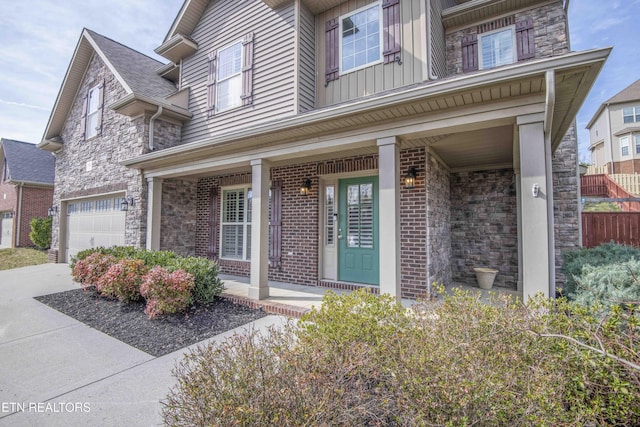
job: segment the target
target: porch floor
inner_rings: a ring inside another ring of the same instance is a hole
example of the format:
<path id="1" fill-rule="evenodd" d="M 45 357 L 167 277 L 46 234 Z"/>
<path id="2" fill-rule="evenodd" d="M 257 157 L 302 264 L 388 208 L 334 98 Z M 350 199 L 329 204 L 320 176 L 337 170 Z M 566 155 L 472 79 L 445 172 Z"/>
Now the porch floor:
<path id="1" fill-rule="evenodd" d="M 325 292 L 330 291 L 340 294 L 348 293 L 349 291 L 320 287 L 297 285 L 288 283 L 269 281 L 269 298 L 262 300 L 253 300 L 248 298 L 249 278 L 229 275 L 219 275 L 226 289 L 221 296 L 240 304 L 247 305 L 253 308 L 259 308 L 267 312 L 292 317 L 299 317 L 313 307 L 320 307 Z M 496 287 L 491 290 L 483 290 L 479 288 L 465 285 L 455 284 L 446 288 L 447 293 L 451 293 L 454 288 L 461 288 L 465 290 L 480 292 L 483 301 L 489 302 L 490 293 L 511 295 L 521 298 L 521 293 L 511 289 Z M 402 306 L 411 307 L 416 300 L 406 299 L 401 299 Z"/>

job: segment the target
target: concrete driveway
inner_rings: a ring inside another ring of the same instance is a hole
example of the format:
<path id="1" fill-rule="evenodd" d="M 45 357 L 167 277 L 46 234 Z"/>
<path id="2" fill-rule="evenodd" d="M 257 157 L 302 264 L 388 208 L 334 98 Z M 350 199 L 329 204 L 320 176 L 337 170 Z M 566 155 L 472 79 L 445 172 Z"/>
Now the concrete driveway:
<path id="1" fill-rule="evenodd" d="M 176 362 L 188 348 L 160 357 L 154 357 L 87 326 L 36 301 L 33 297 L 72 289 L 79 287 L 71 280 L 69 266 L 65 264 L 46 264 L 0 272 L 0 426 L 71 426 L 162 425 L 160 402 L 174 383 L 171 371 Z M 250 327 L 262 329 L 271 324 L 282 322 L 283 318 L 276 316 L 268 316 L 237 329 L 217 336 L 210 340 L 222 340 L 234 332 Z"/>

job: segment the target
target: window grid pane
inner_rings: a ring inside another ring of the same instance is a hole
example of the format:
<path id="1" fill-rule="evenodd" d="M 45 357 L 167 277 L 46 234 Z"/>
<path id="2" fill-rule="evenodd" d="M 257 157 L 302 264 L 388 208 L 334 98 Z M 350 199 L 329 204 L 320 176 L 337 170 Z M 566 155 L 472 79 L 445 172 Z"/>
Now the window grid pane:
<path id="1" fill-rule="evenodd" d="M 335 221 L 334 215 L 335 211 L 335 201 L 334 194 L 335 190 L 334 186 L 327 186 L 325 190 L 325 245 L 333 245 L 335 241 L 334 225 Z"/>
<path id="2" fill-rule="evenodd" d="M 482 50 L 482 68 L 490 68 L 510 64 L 514 62 L 513 47 L 513 34 L 511 28 L 510 29 L 487 35 L 481 36 Z"/>
<path id="3" fill-rule="evenodd" d="M 217 77 L 216 104 L 216 110 L 220 111 L 241 105 L 242 81 L 241 73 L 242 61 L 242 44 L 239 42 L 231 46 L 221 50 L 218 55 Z"/>
<path id="4" fill-rule="evenodd" d="M 637 154 L 640 154 L 640 134 L 636 134 L 635 137 L 635 149 Z"/>
<path id="5" fill-rule="evenodd" d="M 221 235 L 221 257 L 229 259 L 246 260 L 250 260 L 251 242 L 251 208 L 252 192 L 251 188 L 243 188 L 239 189 L 223 190 L 223 197 Z"/>
<path id="6" fill-rule="evenodd" d="M 379 5 L 367 9 L 342 19 L 342 38 L 341 42 L 342 54 L 342 71 L 347 71 L 351 69 L 361 67 L 380 60 L 380 26 Z"/>
<path id="7" fill-rule="evenodd" d="M 621 154 L 623 156 L 628 156 L 629 154 L 629 142 L 628 137 L 622 137 L 624 138 L 620 138 Z"/>

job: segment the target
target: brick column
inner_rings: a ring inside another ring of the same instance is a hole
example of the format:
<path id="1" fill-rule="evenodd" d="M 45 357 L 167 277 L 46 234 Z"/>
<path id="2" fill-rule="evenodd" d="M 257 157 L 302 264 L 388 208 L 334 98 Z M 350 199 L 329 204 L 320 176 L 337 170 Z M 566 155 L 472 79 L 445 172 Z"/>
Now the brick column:
<path id="1" fill-rule="evenodd" d="M 396 137 L 378 139 L 379 161 L 379 222 L 380 226 L 379 239 L 380 294 L 386 293 L 400 299 L 401 293 L 400 240 L 400 182 L 399 149 Z"/>
<path id="2" fill-rule="evenodd" d="M 526 116 L 521 116 L 516 119 L 519 131 L 520 177 L 519 193 L 521 220 L 521 239 L 520 246 L 522 250 L 522 282 L 523 298 L 526 303 L 527 298 L 540 292 L 548 297 L 550 293 L 550 280 L 553 270 L 551 264 L 554 260 L 554 253 L 549 250 L 550 229 L 553 233 L 553 220 L 550 221 L 548 213 L 552 190 L 548 184 L 551 171 L 547 161 L 547 151 L 551 149 L 549 142 L 544 134 L 543 121 L 543 114 L 534 114 Z M 538 189 L 534 195 L 534 188 Z"/>
<path id="3" fill-rule="evenodd" d="M 259 300 L 269 298 L 268 274 L 269 252 L 269 186 L 270 166 L 267 161 L 261 159 L 251 160 L 252 174 L 252 206 L 251 229 L 251 252 L 250 285 L 248 293 L 249 298 Z"/>
<path id="4" fill-rule="evenodd" d="M 162 187 L 163 180 L 159 178 L 147 178 L 148 186 L 147 213 L 147 227 L 146 248 L 149 250 L 160 250 L 161 219 Z"/>

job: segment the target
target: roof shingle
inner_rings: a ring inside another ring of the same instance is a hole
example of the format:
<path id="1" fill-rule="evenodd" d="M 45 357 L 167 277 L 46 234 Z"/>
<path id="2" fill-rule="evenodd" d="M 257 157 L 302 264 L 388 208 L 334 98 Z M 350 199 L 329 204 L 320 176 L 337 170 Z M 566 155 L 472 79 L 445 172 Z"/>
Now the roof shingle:
<path id="1" fill-rule="evenodd" d="M 35 144 L 1 138 L 0 141 L 0 147 L 4 153 L 7 163 L 10 181 L 15 182 L 50 184 L 54 185 L 55 167 L 55 158 L 51 153 L 38 149 Z"/>

